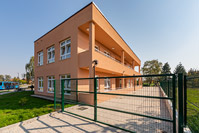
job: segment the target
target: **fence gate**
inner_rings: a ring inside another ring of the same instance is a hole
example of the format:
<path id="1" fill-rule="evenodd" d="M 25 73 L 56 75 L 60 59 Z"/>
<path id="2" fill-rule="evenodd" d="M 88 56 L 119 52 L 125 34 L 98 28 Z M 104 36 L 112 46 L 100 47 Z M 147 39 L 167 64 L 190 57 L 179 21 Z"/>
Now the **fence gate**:
<path id="1" fill-rule="evenodd" d="M 103 77 L 89 78 L 67 79 L 63 79 L 60 81 L 56 81 L 55 90 L 55 103 L 61 99 L 62 111 L 104 124 L 126 131 L 131 132 L 176 132 L 176 89 L 176 76 L 172 74 L 167 74 L 163 75 L 145 75 L 133 76 Z M 67 104 L 73 104 L 74 106 L 66 108 Z"/>

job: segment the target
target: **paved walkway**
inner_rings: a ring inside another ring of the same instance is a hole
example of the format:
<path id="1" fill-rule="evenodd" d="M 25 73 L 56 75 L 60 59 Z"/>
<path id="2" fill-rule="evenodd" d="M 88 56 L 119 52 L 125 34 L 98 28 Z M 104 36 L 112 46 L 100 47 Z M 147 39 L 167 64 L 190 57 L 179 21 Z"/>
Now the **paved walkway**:
<path id="1" fill-rule="evenodd" d="M 0 133 L 24 133 L 22 132 L 29 133 L 59 133 L 63 132 L 68 133 L 82 133 L 86 132 L 95 133 L 105 132 L 109 133 L 116 132 L 123 132 L 123 131 L 107 126 L 102 124 L 96 123 L 92 121 L 74 116 L 67 113 L 61 113 L 53 112 L 53 113 L 45 115 L 35 118 L 28 120 L 15 124 L 11 125 L 6 127 L 0 128 Z"/>

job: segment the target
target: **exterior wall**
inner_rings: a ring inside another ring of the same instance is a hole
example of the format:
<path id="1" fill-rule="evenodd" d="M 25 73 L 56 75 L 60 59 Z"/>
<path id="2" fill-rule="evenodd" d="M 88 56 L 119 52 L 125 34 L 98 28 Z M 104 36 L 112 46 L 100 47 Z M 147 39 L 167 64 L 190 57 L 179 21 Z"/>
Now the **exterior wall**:
<path id="1" fill-rule="evenodd" d="M 35 58 L 35 94 L 49 96 L 54 96 L 54 93 L 48 93 L 47 90 L 48 76 L 54 76 L 55 80 L 59 80 L 61 75 L 70 74 L 72 78 L 84 78 L 93 77 L 92 61 L 96 59 L 100 62 L 99 63 L 96 68 L 96 75 L 99 77 L 109 77 L 113 76 L 134 75 L 140 75 L 140 73 L 135 71 L 131 68 L 124 65 L 125 64 L 131 67 L 134 67 L 132 62 L 128 62 L 125 58 L 125 56 L 135 61 L 135 64 L 140 66 L 140 61 L 118 34 L 110 25 L 103 16 L 97 9 L 94 4 L 90 4 L 74 15 L 40 38 L 35 41 L 34 47 L 35 53 L 34 52 Z M 71 57 L 64 60 L 60 60 L 60 43 L 67 38 L 71 38 Z M 93 91 L 93 81 L 78 81 L 78 90 L 83 91 Z M 47 49 L 52 46 L 56 47 L 55 48 L 55 62 L 48 64 L 47 61 Z M 121 49 L 120 54 L 114 51 L 107 47 L 109 43 L 101 43 L 105 40 L 111 38 L 112 42 L 115 42 L 114 45 Z M 92 101 L 93 96 L 90 94 L 81 93 L 79 96 L 79 100 L 86 102 Z M 99 38 L 95 38 L 98 33 L 100 28 L 110 36 L 106 38 L 99 40 Z M 118 80 L 114 79 L 111 79 L 111 91 L 117 91 L 118 87 Z M 38 77 L 43 77 L 43 92 L 38 92 Z M 38 52 L 43 51 L 43 65 L 38 67 Z M 104 80 L 99 80 L 99 87 L 100 91 L 104 92 Z M 102 54 L 105 50 L 110 53 L 112 58 L 106 56 Z M 72 89 L 76 88 L 75 81 L 71 81 L 71 87 Z M 95 45 L 99 46 L 101 53 L 95 51 Z M 74 98 L 74 92 L 67 96 L 70 99 Z M 127 86 L 127 81 L 123 80 L 122 85 L 123 87 Z M 60 83 L 56 83 L 56 87 L 60 88 Z M 85 27 L 90 29 L 89 31 L 85 31 Z M 133 85 L 133 81 L 131 78 L 131 84 L 131 88 Z M 58 97 L 60 97 L 60 89 L 58 91 Z M 123 50 L 127 55 L 121 54 Z"/>

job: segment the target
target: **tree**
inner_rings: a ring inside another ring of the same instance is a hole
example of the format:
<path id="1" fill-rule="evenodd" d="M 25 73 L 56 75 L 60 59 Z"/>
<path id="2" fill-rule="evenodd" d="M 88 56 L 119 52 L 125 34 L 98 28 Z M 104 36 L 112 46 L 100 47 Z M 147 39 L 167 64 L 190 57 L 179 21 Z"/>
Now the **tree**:
<path id="1" fill-rule="evenodd" d="M 163 66 L 162 69 L 162 74 L 170 74 L 171 73 L 171 69 L 169 64 L 168 63 L 167 61 Z"/>
<path id="2" fill-rule="evenodd" d="M 185 69 L 181 62 L 176 66 L 176 67 L 174 71 L 174 74 L 178 74 L 181 73 L 186 74 L 186 70 Z"/>
<path id="3" fill-rule="evenodd" d="M 27 83 L 29 83 L 31 79 L 33 82 L 34 76 L 34 57 L 33 55 L 30 59 L 29 64 L 28 62 L 25 66 L 26 72 L 26 77 Z"/>
<path id="4" fill-rule="evenodd" d="M 10 81 L 11 80 L 11 76 L 9 75 L 5 75 L 5 79 L 6 81 Z"/>
<path id="5" fill-rule="evenodd" d="M 188 80 L 187 81 L 187 87 L 190 88 L 199 88 L 199 78 L 196 77 L 199 77 L 199 70 L 195 69 L 193 69 L 191 68 L 188 72 L 188 74 L 186 74 L 190 77 L 194 77 Z"/>
<path id="6" fill-rule="evenodd" d="M 4 75 L 0 75 L 0 81 L 4 81 L 5 79 L 4 80 Z"/>
<path id="7" fill-rule="evenodd" d="M 143 68 L 142 66 L 142 71 L 144 75 L 159 74 L 161 73 L 162 65 L 162 63 L 157 60 L 150 60 L 152 61 L 147 61 L 145 62 Z M 152 81 L 156 81 L 157 83 L 158 78 L 150 77 L 146 77 L 148 78 L 145 78 L 147 82 L 149 82 L 151 85 Z"/>

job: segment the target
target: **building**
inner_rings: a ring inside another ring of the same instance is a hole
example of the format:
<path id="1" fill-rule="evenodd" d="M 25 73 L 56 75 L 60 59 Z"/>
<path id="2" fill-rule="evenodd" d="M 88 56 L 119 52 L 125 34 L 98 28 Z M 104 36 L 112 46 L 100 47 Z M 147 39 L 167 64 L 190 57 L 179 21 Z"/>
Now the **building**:
<path id="1" fill-rule="evenodd" d="M 93 77 L 92 60 L 98 60 L 98 64 L 96 67 L 96 76 L 101 77 L 121 76 L 136 75 L 140 75 L 140 68 L 141 62 L 140 60 L 126 43 L 118 33 L 108 21 L 102 13 L 92 1 L 91 3 L 86 6 L 54 28 L 38 39 L 34 42 L 35 70 L 35 95 L 52 96 L 53 98 L 54 86 L 53 81 L 62 79 L 67 78 L 84 78 Z M 135 82 L 131 79 L 127 80 L 121 79 L 106 79 L 103 81 L 98 81 L 98 91 L 104 91 L 115 90 L 118 88 L 123 88 L 132 87 Z M 68 82 L 65 91 L 66 95 L 70 96 L 71 83 Z M 84 99 L 89 96 L 81 94 L 79 99 Z M 92 91 L 92 87 L 84 86 L 84 88 L 90 88 L 87 90 Z M 81 90 L 81 85 L 79 85 L 80 90 Z M 138 81 L 140 85 L 141 80 Z M 86 83 L 89 85 L 89 82 Z"/>

